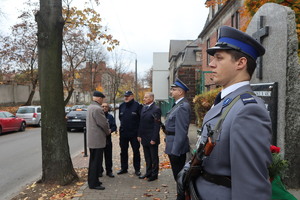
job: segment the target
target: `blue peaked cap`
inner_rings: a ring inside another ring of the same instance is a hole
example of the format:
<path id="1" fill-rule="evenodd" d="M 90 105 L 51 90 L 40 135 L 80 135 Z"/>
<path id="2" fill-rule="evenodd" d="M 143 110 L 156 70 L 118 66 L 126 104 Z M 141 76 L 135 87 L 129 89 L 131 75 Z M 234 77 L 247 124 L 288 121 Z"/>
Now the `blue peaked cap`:
<path id="1" fill-rule="evenodd" d="M 173 85 L 170 86 L 173 87 L 178 87 L 182 88 L 185 92 L 189 91 L 189 89 L 180 79 L 176 78 L 175 83 L 174 81 Z"/>
<path id="2" fill-rule="evenodd" d="M 254 59 L 254 61 L 260 56 L 264 55 L 265 51 L 264 47 L 257 41 L 254 38 L 243 32 L 234 28 L 226 26 L 222 26 L 219 30 L 218 40 L 215 46 L 207 49 L 207 53 L 213 56 L 217 50 L 236 50 L 246 54 Z"/>

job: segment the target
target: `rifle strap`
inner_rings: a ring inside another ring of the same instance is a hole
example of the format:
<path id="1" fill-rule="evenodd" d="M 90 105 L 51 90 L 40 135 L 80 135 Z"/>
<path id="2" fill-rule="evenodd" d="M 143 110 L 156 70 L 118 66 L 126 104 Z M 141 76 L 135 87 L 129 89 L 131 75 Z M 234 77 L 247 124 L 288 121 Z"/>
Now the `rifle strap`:
<path id="1" fill-rule="evenodd" d="M 239 99 L 240 99 L 241 95 L 245 94 L 246 93 L 253 95 L 255 95 L 254 93 L 250 92 L 247 92 L 243 93 L 235 97 L 229 104 L 226 108 L 224 112 L 222 112 L 222 114 L 216 125 L 214 129 L 214 133 L 216 134 L 213 135 L 212 142 L 214 143 L 218 137 L 221 131 L 221 129 L 223 122 L 225 119 L 230 110 Z"/>

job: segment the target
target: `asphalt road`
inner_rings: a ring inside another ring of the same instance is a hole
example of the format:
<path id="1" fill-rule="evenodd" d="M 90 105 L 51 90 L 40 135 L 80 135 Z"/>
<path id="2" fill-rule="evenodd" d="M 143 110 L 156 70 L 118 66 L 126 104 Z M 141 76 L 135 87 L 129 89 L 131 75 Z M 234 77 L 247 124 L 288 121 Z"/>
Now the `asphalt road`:
<path id="1" fill-rule="evenodd" d="M 41 128 L 33 127 L 27 127 L 26 132 L 17 132 L 1 135 L 0 136 L 0 200 L 7 200 L 11 199 L 14 195 L 19 193 L 23 187 L 27 184 L 37 180 L 41 177 L 42 171 L 41 144 Z M 83 132 L 72 132 L 68 134 L 71 157 L 78 155 L 79 153 L 83 151 Z"/>

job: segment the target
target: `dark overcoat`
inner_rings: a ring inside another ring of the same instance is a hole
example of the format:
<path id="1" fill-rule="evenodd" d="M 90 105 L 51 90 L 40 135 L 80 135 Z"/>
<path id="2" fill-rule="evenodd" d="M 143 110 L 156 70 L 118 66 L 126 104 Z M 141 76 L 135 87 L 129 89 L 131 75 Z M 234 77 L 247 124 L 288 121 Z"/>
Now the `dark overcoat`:
<path id="1" fill-rule="evenodd" d="M 121 138 L 125 137 L 126 138 L 137 137 L 138 133 L 140 118 L 140 113 L 142 106 L 142 105 L 137 102 L 133 99 L 132 100 L 126 103 L 127 102 L 123 102 L 119 107 L 120 130 L 120 136 Z"/>
<path id="2" fill-rule="evenodd" d="M 159 130 L 160 132 L 160 123 L 157 121 L 161 119 L 161 110 L 154 102 L 148 109 L 147 106 L 144 106 L 141 112 L 141 116 L 139 129 L 138 136 L 142 138 L 141 142 L 143 146 L 150 146 L 150 142 L 151 140 L 156 142 L 156 144 L 160 144 Z"/>

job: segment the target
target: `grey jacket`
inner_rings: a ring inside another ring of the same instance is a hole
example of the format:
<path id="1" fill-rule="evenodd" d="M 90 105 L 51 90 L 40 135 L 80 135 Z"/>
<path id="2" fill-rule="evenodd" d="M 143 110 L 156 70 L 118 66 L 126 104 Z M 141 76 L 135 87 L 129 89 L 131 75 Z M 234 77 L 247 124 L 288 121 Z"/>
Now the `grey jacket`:
<path id="1" fill-rule="evenodd" d="M 232 187 L 229 188 L 208 182 L 200 176 L 196 181 L 197 190 L 203 200 L 213 199 L 232 200 L 251 200 L 256 199 L 267 200 L 271 199 L 271 185 L 269 181 L 268 171 L 267 167 L 271 162 L 271 158 L 270 145 L 272 134 L 270 117 L 263 101 L 256 96 L 250 97 L 238 100 L 231 109 L 225 119 L 222 125 L 220 134 L 216 141 L 216 145 L 211 154 L 203 163 L 204 170 L 211 174 L 218 175 L 231 176 Z M 228 104 L 226 103 L 235 98 L 235 97 L 248 91 L 252 91 L 249 85 L 240 88 L 228 95 L 218 104 L 211 109 L 205 116 L 203 122 L 202 140 L 207 137 L 207 131 L 206 124 L 210 124 L 213 130 L 222 112 Z"/>
<path id="2" fill-rule="evenodd" d="M 92 102 L 89 106 L 87 110 L 86 126 L 87 130 L 87 143 L 88 147 L 92 149 L 99 148 L 104 148 L 106 145 L 106 135 L 109 135 L 109 125 L 104 113 L 104 112 L 101 107 L 97 102 Z"/>
<path id="3" fill-rule="evenodd" d="M 174 106 L 167 114 L 165 124 L 166 130 L 169 132 L 175 132 L 175 135 L 166 135 L 166 146 L 165 153 L 171 155 L 179 156 L 188 152 L 189 152 L 189 143 L 188 132 L 190 121 L 191 111 L 191 107 L 187 99 L 185 98 L 184 98 Z"/>

